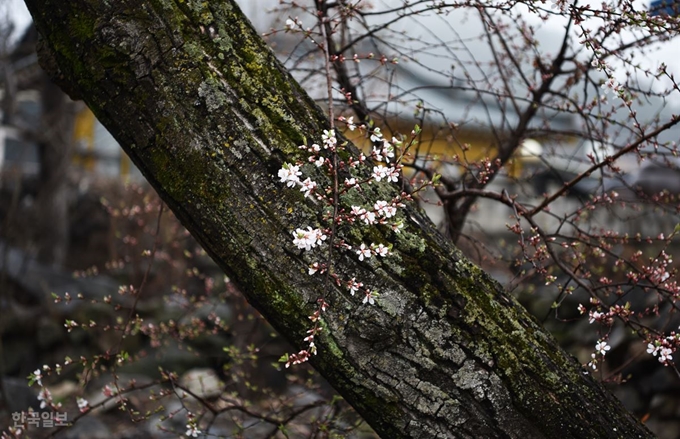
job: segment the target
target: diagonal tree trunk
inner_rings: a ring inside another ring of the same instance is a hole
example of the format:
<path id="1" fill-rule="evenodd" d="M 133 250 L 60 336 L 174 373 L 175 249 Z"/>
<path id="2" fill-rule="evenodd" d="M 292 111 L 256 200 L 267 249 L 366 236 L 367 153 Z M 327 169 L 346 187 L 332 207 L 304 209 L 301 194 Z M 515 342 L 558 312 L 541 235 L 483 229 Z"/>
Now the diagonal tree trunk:
<path id="1" fill-rule="evenodd" d="M 329 123 L 321 111 L 281 66 L 232 1 L 108 0 L 25 0 L 45 41 L 42 63 L 66 91 L 85 100 L 178 217 L 270 323 L 294 344 L 303 340 L 316 299 L 323 293 L 331 305 L 322 322 L 327 331 L 318 336 L 319 353 L 311 363 L 357 410 L 382 437 L 615 438 L 651 437 L 650 433 L 546 333 L 514 300 L 504 295 L 499 285 L 467 260 L 439 234 L 421 212 L 410 206 L 405 212 L 405 227 L 401 235 L 375 227 L 340 231 L 354 246 L 363 240 L 392 242 L 394 256 L 368 264 L 347 253 L 335 257 L 335 270 L 343 276 L 360 276 L 383 293 L 376 306 L 363 306 L 346 292 L 306 273 L 310 260 L 293 246 L 291 231 L 300 226 L 320 227 L 324 208 L 277 182 L 275 176 L 282 163 L 299 158 L 297 145 L 318 140 Z M 374 200 L 378 193 L 385 200 L 395 189 L 375 183 L 362 195 Z"/>

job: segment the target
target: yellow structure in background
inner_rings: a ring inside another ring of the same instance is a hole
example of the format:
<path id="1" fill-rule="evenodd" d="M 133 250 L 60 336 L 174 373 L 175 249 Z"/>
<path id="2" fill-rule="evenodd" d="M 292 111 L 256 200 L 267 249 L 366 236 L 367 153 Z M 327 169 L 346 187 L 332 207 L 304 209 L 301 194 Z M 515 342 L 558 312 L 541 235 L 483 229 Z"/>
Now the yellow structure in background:
<path id="1" fill-rule="evenodd" d="M 91 172 L 95 170 L 95 159 L 94 155 L 95 141 L 95 127 L 96 119 L 93 113 L 86 107 L 76 114 L 74 125 L 74 140 L 77 146 L 84 146 L 84 148 L 77 148 L 74 154 L 74 162 L 79 165 L 84 169 Z"/>
<path id="2" fill-rule="evenodd" d="M 462 172 L 466 164 L 476 162 L 487 157 L 492 158 L 497 154 L 497 141 L 491 134 L 478 130 L 460 130 L 453 134 L 448 130 L 435 130 L 432 125 L 426 125 L 418 137 L 419 142 L 409 149 L 409 153 L 421 160 L 430 163 L 437 169 L 444 163 L 454 164 L 453 157 L 458 156 L 458 166 Z M 97 138 L 98 122 L 90 109 L 84 106 L 76 115 L 74 126 L 74 140 L 78 146 L 74 154 L 74 163 L 89 172 L 96 172 L 98 160 L 103 158 L 97 150 Z M 538 162 L 543 151 L 540 143 L 549 139 L 526 139 L 515 155 L 504 168 L 510 177 L 519 178 L 526 164 Z M 344 135 L 369 155 L 372 148 L 368 136 L 357 131 L 353 132 L 345 130 Z M 119 177 L 126 178 L 130 176 L 131 162 L 129 158 L 122 150 L 118 149 L 119 158 L 118 173 Z M 414 127 L 400 121 L 395 128 L 404 135 L 406 143 Z M 386 129 L 382 131 L 386 138 L 391 138 L 393 134 Z"/>
<path id="3" fill-rule="evenodd" d="M 409 149 L 409 153 L 417 157 L 419 161 L 427 161 L 437 170 L 445 163 L 454 164 L 453 156 L 459 157 L 457 166 L 463 174 L 463 167 L 467 164 L 477 162 L 486 158 L 494 158 L 497 154 L 497 141 L 490 133 L 486 133 L 480 130 L 460 130 L 455 134 L 455 138 L 450 134 L 434 131 L 431 126 L 426 125 L 418 137 L 420 143 L 414 145 Z M 544 151 L 541 143 L 556 139 L 544 138 L 542 139 L 525 139 L 513 156 L 504 167 L 509 177 L 519 178 L 526 166 L 539 162 Z M 371 152 L 371 144 L 366 134 L 345 130 L 344 135 L 367 154 Z M 409 134 L 414 127 L 401 124 L 397 128 L 405 137 L 404 141 L 408 142 Z M 394 135 L 388 130 L 384 129 L 382 134 L 389 139 Z M 560 139 L 564 142 L 571 143 L 570 139 Z"/>
<path id="4" fill-rule="evenodd" d="M 73 139 L 78 147 L 75 152 L 73 158 L 74 163 L 89 172 L 94 172 L 97 168 L 97 162 L 100 158 L 97 151 L 96 138 L 97 127 L 98 121 L 88 107 L 84 106 L 81 110 L 76 113 L 74 124 L 74 130 Z M 131 170 L 131 162 L 128 156 L 121 150 L 119 150 L 119 176 L 123 178 L 129 178 Z"/>

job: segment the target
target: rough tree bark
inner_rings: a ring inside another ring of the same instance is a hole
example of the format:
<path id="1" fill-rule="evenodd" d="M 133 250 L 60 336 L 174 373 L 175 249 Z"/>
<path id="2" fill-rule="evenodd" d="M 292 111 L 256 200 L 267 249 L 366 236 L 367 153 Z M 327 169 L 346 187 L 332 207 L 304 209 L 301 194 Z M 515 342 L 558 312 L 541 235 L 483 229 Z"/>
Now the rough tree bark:
<path id="1" fill-rule="evenodd" d="M 322 322 L 327 329 L 318 339 L 319 352 L 311 363 L 382 437 L 585 438 L 651 437 L 651 433 L 623 408 L 617 400 L 554 341 L 495 281 L 469 262 L 438 233 L 422 213 L 412 206 L 405 211 L 405 230 L 398 235 L 379 227 L 340 229 L 342 236 L 354 245 L 364 240 L 393 243 L 394 256 L 369 263 L 359 262 L 354 254 L 340 254 L 334 262 L 338 274 L 360 277 L 383 293 L 376 306 L 363 306 L 345 290 L 330 286 L 321 278 L 306 275 L 309 259 L 292 245 L 291 231 L 300 226 L 320 226 L 324 207 L 279 184 L 275 176 L 283 162 L 296 160 L 299 144 L 318 140 L 329 122 L 315 104 L 281 66 L 232 1 L 154 0 L 25 0 L 45 41 L 43 64 L 72 97 L 82 97 L 118 141 L 176 215 L 272 325 L 296 345 L 304 338 L 316 299 L 323 293 L 331 305 Z M 394 188 L 376 183 L 362 194 L 368 200 L 391 198 Z M 360 202 L 356 197 L 340 201 L 346 205 Z"/>

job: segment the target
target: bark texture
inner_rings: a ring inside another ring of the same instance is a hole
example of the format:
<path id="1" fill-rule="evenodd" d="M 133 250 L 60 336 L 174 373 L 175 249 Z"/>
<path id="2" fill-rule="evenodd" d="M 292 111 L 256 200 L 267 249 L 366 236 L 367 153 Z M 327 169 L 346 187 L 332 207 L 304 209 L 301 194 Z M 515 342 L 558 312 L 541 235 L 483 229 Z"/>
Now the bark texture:
<path id="1" fill-rule="evenodd" d="M 331 305 L 322 322 L 328 330 L 318 337 L 319 354 L 311 362 L 382 437 L 497 438 L 651 438 L 651 434 L 545 332 L 500 286 L 467 260 L 435 230 L 421 212 L 410 206 L 403 215 L 405 227 L 401 235 L 380 227 L 340 227 L 339 234 L 354 246 L 363 241 L 393 243 L 394 257 L 360 262 L 354 254 L 336 253 L 335 270 L 345 278 L 354 276 L 383 293 L 376 306 L 363 306 L 345 290 L 327 285 L 323 278 L 306 275 L 311 256 L 293 247 L 291 231 L 300 226 L 320 227 L 325 207 L 278 183 L 275 176 L 282 163 L 298 158 L 298 144 L 319 140 L 328 123 L 324 115 L 282 67 L 232 1 L 160 0 L 26 0 L 50 56 L 44 59 L 51 75 L 73 95 L 81 96 L 119 142 L 177 216 L 273 326 L 296 345 L 304 338 L 315 301 L 322 293 Z M 343 206 L 390 198 L 395 188 L 374 183 L 369 190 L 340 197 Z M 321 174 L 312 176 L 319 182 L 328 182 Z"/>

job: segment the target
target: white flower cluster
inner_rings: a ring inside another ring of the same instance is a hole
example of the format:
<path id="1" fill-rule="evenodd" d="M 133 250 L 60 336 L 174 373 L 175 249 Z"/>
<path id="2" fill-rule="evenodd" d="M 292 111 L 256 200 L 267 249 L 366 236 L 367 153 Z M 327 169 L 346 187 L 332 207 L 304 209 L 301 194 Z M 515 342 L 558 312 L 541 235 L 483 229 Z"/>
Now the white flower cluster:
<path id="1" fill-rule="evenodd" d="M 89 402 L 85 399 L 77 396 L 76 400 L 78 408 L 81 413 L 87 412 L 89 409 Z"/>
<path id="2" fill-rule="evenodd" d="M 591 310 L 589 313 L 589 324 L 591 324 L 602 319 L 605 314 L 601 312 Z"/>
<path id="3" fill-rule="evenodd" d="M 285 163 L 278 172 L 278 176 L 281 182 L 286 184 L 287 187 L 293 187 L 299 184 L 300 190 L 304 194 L 305 198 L 310 196 L 315 191 L 318 186 L 316 182 L 308 178 L 303 181 L 299 180 L 302 173 L 299 166 L 288 163 Z M 323 163 L 323 159 L 321 159 L 321 164 L 316 164 L 320 167 Z"/>
<path id="4" fill-rule="evenodd" d="M 362 304 L 367 304 L 374 305 L 375 303 L 375 298 L 379 297 L 378 296 L 378 293 L 374 291 L 368 291 L 367 289 L 364 299 L 362 300 Z"/>
<path id="5" fill-rule="evenodd" d="M 615 79 L 613 70 L 609 66 L 604 60 L 600 58 L 600 55 L 598 51 L 596 51 L 595 56 L 591 64 L 594 67 L 599 71 L 603 71 L 607 76 L 607 80 L 601 86 L 604 92 L 604 94 L 600 97 L 603 101 L 606 97 L 607 92 L 611 90 L 615 95 L 619 97 L 623 97 L 625 90 L 621 84 Z"/>
<path id="6" fill-rule="evenodd" d="M 390 218 L 396 215 L 397 210 L 395 206 L 388 204 L 386 201 L 380 200 L 374 204 L 374 208 L 378 215 L 386 218 Z"/>
<path id="7" fill-rule="evenodd" d="M 374 255 L 378 255 L 382 257 L 388 256 L 390 253 L 390 249 L 382 244 L 374 244 L 374 243 L 367 247 L 363 242 L 359 248 L 356 252 L 360 261 L 362 261 L 371 257 Z"/>
<path id="8" fill-rule="evenodd" d="M 372 154 L 372 156 L 375 160 L 389 163 L 394 160 L 395 154 L 395 149 L 402 144 L 401 140 L 394 137 L 389 141 L 384 138 L 379 128 L 375 128 L 369 139 L 374 143 Z"/>
<path id="9" fill-rule="evenodd" d="M 38 399 L 40 402 L 40 409 L 44 409 L 52 405 L 52 395 L 50 391 L 45 387 L 42 387 L 38 395 Z"/>
<path id="10" fill-rule="evenodd" d="M 298 148 L 310 153 L 306 160 L 296 163 L 284 163 L 278 173 L 279 181 L 289 187 L 298 187 L 305 197 L 313 196 L 318 200 L 329 202 L 333 201 L 328 195 L 329 189 L 319 188 L 318 184 L 309 177 L 303 180 L 301 168 L 305 162 L 319 168 L 327 169 L 332 176 L 335 171 L 332 164 L 335 159 L 326 158 L 328 154 L 334 154 L 345 145 L 339 145 L 335 130 L 323 130 L 320 144 L 314 143 L 310 146 L 302 145 Z M 374 143 L 371 157 L 375 161 L 384 163 L 374 166 L 370 178 L 360 181 L 353 177 L 344 177 L 341 191 L 347 191 L 351 189 L 361 190 L 361 185 L 377 181 L 397 182 L 400 176 L 401 166 L 395 159 L 396 149 L 402 142 L 394 137 L 389 141 L 384 138 L 379 128 L 371 130 L 370 139 Z M 352 225 L 357 219 L 367 225 L 387 225 L 397 234 L 403 226 L 403 221 L 394 221 L 398 208 L 404 207 L 401 196 L 391 200 L 379 200 L 373 203 L 372 209 L 354 205 L 349 212 L 344 212 L 335 221 L 346 221 Z M 298 228 L 293 232 L 293 244 L 299 249 L 309 251 L 321 246 L 327 239 L 328 230 L 308 227 Z M 376 256 L 384 257 L 389 256 L 392 248 L 380 243 L 362 244 L 355 249 L 343 242 L 337 246 L 354 252 L 360 262 Z M 374 304 L 379 294 L 375 291 L 364 287 L 363 283 L 354 278 L 346 284 L 351 296 L 360 291 L 364 293 L 363 304 Z M 357 158 L 348 158 L 339 165 L 349 170 L 365 163 L 367 157 L 360 153 Z M 326 264 L 314 262 L 309 265 L 308 271 L 309 275 L 327 272 Z M 345 122 L 348 129 L 353 130 L 357 128 L 352 118 L 339 117 L 340 121 Z M 291 21 L 290 27 L 298 24 Z M 361 130 L 367 128 L 362 124 Z"/>
<path id="11" fill-rule="evenodd" d="M 289 18 L 286 20 L 284 30 L 287 32 L 295 32 L 300 30 L 302 26 L 302 22 L 296 17 L 293 19 Z"/>
<path id="12" fill-rule="evenodd" d="M 657 342 L 653 343 L 649 343 L 647 347 L 647 353 L 651 354 L 656 357 L 658 355 L 658 361 L 665 364 L 672 360 L 672 356 L 673 350 L 671 347 L 665 346 Z"/>
<path id="13" fill-rule="evenodd" d="M 300 190 L 304 193 L 305 197 L 309 197 L 310 193 L 315 190 L 316 186 L 317 188 L 317 183 L 313 181 L 309 178 L 308 178 L 302 182 L 301 185 L 302 186 Z"/>
<path id="14" fill-rule="evenodd" d="M 604 356 L 606 355 L 606 352 L 610 350 L 610 346 L 608 345 L 606 341 L 599 340 L 596 344 L 595 350 L 597 354 Z M 594 359 L 594 354 L 592 354 Z"/>
<path id="15" fill-rule="evenodd" d="M 294 238 L 293 242 L 297 248 L 306 250 L 308 251 L 318 246 L 320 246 L 327 237 L 321 229 L 312 229 L 311 227 L 307 227 L 307 231 L 299 228 L 293 233 Z"/>
<path id="16" fill-rule="evenodd" d="M 601 355 L 602 359 L 611 348 L 606 341 L 602 340 L 598 340 L 595 347 L 595 352 L 590 355 L 592 359 L 588 364 L 592 369 L 597 370 L 597 366 L 598 362 L 597 357 Z"/>
<path id="17" fill-rule="evenodd" d="M 353 116 L 346 119 L 345 117 L 341 116 L 337 119 L 340 121 L 346 123 L 346 127 L 351 131 L 354 131 L 357 127 L 357 126 L 354 122 Z"/>
<path id="18" fill-rule="evenodd" d="M 347 286 L 349 290 L 351 295 L 354 296 L 356 292 L 358 292 L 360 288 L 362 288 L 364 284 L 361 282 L 357 282 L 355 277 L 354 277 L 349 281 L 347 282 Z"/>
<path id="19" fill-rule="evenodd" d="M 372 204 L 372 208 L 352 205 L 349 212 L 340 206 L 335 206 L 339 196 L 349 191 L 362 191 L 362 185 L 370 184 L 374 181 L 398 182 L 402 167 L 399 159 L 395 159 L 397 147 L 401 147 L 401 141 L 393 137 L 391 141 L 384 139 L 379 127 L 371 130 L 370 139 L 373 143 L 371 158 L 378 163 L 374 166 L 370 177 L 361 179 L 350 175 L 339 181 L 339 170 L 344 172 L 351 171 L 366 163 L 367 158 L 362 152 L 356 157 L 340 158 L 339 150 L 344 150 L 344 144 L 339 144 L 334 129 L 323 131 L 320 144 L 314 143 L 310 146 L 302 145 L 298 148 L 309 153 L 307 158 L 296 163 L 284 163 L 278 173 L 279 181 L 290 188 L 299 187 L 305 198 L 312 196 L 319 201 L 334 208 L 334 215 L 332 219 L 336 224 L 362 222 L 366 225 L 376 225 L 387 226 L 397 234 L 404 226 L 403 220 L 396 220 L 397 209 L 404 206 L 403 201 L 411 199 L 410 195 L 402 193 L 391 200 L 378 200 Z M 334 240 L 330 229 L 306 227 L 298 228 L 293 232 L 293 243 L 298 249 L 309 251 L 321 246 L 328 238 L 329 246 L 352 252 L 360 262 L 374 257 L 388 257 L 392 248 L 381 243 L 362 244 L 354 248 L 342 239 Z M 332 272 L 329 263 L 312 262 L 308 267 L 308 275 L 325 274 L 334 280 L 336 285 L 345 287 L 352 296 L 363 295 L 362 304 L 374 305 L 379 295 L 377 291 L 368 287 L 354 277 L 349 281 L 341 279 L 338 273 Z M 323 296 L 317 299 L 318 308 L 309 317 L 313 324 L 304 340 L 308 347 L 294 354 L 284 355 L 280 360 L 287 367 L 305 362 L 318 352 L 314 337 L 323 329 L 318 322 L 328 305 Z M 313 166 L 327 172 L 335 181 L 331 187 L 322 188 L 309 177 L 303 180 L 301 169 L 302 165 Z M 344 122 L 350 131 L 357 129 L 352 116 L 346 119 L 341 116 L 337 121 Z M 195 437 L 196 431 L 193 424 L 188 424 L 186 436 Z M 288 20 L 286 30 L 294 30 L 300 23 L 296 21 Z M 361 124 L 358 128 L 363 132 L 367 127 Z"/>
<path id="20" fill-rule="evenodd" d="M 299 166 L 293 165 L 288 163 L 284 163 L 282 167 L 278 172 L 278 176 L 281 182 L 285 183 L 287 187 L 293 187 L 300 182 L 299 176 L 303 174 L 299 171 Z"/>
<path id="21" fill-rule="evenodd" d="M 330 130 L 324 130 L 322 136 L 322 141 L 324 145 L 324 149 L 331 149 L 331 150 L 335 148 L 337 144 L 337 139 L 335 133 L 336 132 L 332 129 Z"/>
<path id="22" fill-rule="evenodd" d="M 563 12 L 565 11 L 567 4 L 567 0 L 551 0 L 551 9 L 557 9 Z"/>
<path id="23" fill-rule="evenodd" d="M 194 438 L 198 437 L 198 436 L 201 432 L 197 427 L 196 425 L 190 423 L 186 425 L 187 431 L 186 429 L 185 436 L 186 436 L 190 438 L 192 437 Z"/>
<path id="24" fill-rule="evenodd" d="M 382 165 L 378 165 L 373 168 L 372 176 L 376 181 L 380 181 L 384 179 L 389 182 L 394 182 L 395 184 L 398 180 L 399 175 L 399 171 L 394 167 L 386 167 Z"/>
<path id="25" fill-rule="evenodd" d="M 351 214 L 359 218 L 364 221 L 368 225 L 376 223 L 376 217 L 375 213 L 367 210 L 358 206 L 352 206 L 351 210 Z"/>

